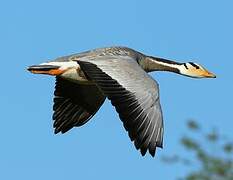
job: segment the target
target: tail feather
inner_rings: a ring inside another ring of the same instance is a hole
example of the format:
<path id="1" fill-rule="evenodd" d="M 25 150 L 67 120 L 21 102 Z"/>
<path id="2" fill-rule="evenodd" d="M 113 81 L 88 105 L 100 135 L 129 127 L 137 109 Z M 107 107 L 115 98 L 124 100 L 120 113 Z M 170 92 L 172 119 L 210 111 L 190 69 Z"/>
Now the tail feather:
<path id="1" fill-rule="evenodd" d="M 50 65 L 34 65 L 30 66 L 26 69 L 30 71 L 37 70 L 50 71 L 48 70 L 56 69 L 60 68 L 60 66 Z"/>
<path id="2" fill-rule="evenodd" d="M 27 70 L 35 74 L 42 74 L 55 75 L 59 75 L 63 73 L 65 71 L 61 69 L 60 70 L 60 66 L 52 65 L 46 65 L 40 64 L 42 65 L 33 65 L 28 67 Z"/>

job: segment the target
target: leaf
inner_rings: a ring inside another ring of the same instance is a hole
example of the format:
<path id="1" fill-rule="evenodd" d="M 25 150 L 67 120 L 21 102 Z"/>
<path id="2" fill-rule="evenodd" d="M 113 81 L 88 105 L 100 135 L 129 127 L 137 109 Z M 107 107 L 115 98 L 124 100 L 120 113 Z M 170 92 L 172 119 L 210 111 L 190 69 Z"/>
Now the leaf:
<path id="1" fill-rule="evenodd" d="M 219 139 L 219 135 L 215 129 L 213 129 L 212 132 L 206 135 L 207 140 L 212 141 L 210 142 L 215 142 Z"/>
<path id="2" fill-rule="evenodd" d="M 224 144 L 223 148 L 224 152 L 228 153 L 232 153 L 233 151 L 233 143 L 228 143 Z"/>
<path id="3" fill-rule="evenodd" d="M 189 120 L 187 123 L 188 128 L 192 130 L 199 130 L 200 128 L 199 124 L 193 120 Z"/>
<path id="4" fill-rule="evenodd" d="M 183 137 L 181 140 L 181 142 L 187 149 L 194 150 L 198 150 L 200 148 L 200 144 L 199 144 L 192 139 L 187 137 Z"/>

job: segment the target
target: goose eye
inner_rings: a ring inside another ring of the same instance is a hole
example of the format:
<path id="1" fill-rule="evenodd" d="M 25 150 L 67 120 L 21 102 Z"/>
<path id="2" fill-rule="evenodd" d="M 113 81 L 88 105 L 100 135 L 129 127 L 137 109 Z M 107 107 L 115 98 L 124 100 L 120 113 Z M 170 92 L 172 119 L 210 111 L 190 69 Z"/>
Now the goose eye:
<path id="1" fill-rule="evenodd" d="M 197 69 L 200 69 L 200 67 L 194 63 L 193 62 L 189 62 L 191 65 Z"/>
<path id="2" fill-rule="evenodd" d="M 187 70 L 188 68 L 188 67 L 186 63 L 183 63 L 183 65 L 184 65 Z"/>

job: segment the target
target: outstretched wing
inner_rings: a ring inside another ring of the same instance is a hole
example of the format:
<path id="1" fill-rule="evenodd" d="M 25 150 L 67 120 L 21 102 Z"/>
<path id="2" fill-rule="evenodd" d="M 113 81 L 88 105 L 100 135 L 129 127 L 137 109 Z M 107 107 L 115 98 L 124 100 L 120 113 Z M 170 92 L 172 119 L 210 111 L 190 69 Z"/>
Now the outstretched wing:
<path id="1" fill-rule="evenodd" d="M 90 119 L 91 119 L 98 110 L 103 103 L 105 99 L 105 97 L 101 91 L 100 91 L 96 85 L 86 85 L 74 83 L 70 81 L 64 79 L 60 77 L 56 77 L 56 83 L 54 95 L 55 95 L 54 100 L 54 104 L 53 108 L 54 112 L 53 117 L 54 122 L 55 134 L 59 132 L 64 133 L 76 126 L 80 126 L 86 123 Z"/>
<path id="2" fill-rule="evenodd" d="M 145 155 L 148 149 L 153 157 L 155 154 L 156 147 L 162 147 L 163 135 L 163 125 L 162 114 L 159 99 L 159 94 L 158 85 L 138 64 L 135 60 L 127 56 L 100 56 L 94 59 L 80 58 L 78 62 L 87 77 L 94 81 L 115 107 L 123 123 L 125 128 L 128 132 L 130 138 L 134 143 L 136 148 L 141 150 L 141 154 Z"/>

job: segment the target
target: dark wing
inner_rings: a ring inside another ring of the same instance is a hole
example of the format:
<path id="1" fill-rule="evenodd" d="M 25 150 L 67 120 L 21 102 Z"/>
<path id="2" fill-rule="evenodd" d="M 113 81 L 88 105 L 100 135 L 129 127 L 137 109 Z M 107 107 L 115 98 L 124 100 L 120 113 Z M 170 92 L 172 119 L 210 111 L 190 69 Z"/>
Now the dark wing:
<path id="1" fill-rule="evenodd" d="M 105 97 L 101 91 L 100 91 L 96 85 L 88 85 L 78 84 L 64 79 L 60 77 L 56 77 L 56 83 L 54 95 L 55 95 L 54 100 L 54 104 L 53 108 L 54 112 L 53 117 L 54 123 L 55 133 L 61 132 L 64 133 L 76 126 L 80 126 L 86 123 L 90 119 L 91 119 L 98 110 L 103 103 L 105 99 Z"/>
<path id="2" fill-rule="evenodd" d="M 155 154 L 156 147 L 162 147 L 163 135 L 163 125 L 162 114 L 159 99 L 158 85 L 138 64 L 135 60 L 127 56 L 100 56 L 94 59 L 81 58 L 77 61 L 88 78 L 95 82 L 115 107 L 123 123 L 125 128 L 128 132 L 130 138 L 134 143 L 136 148 L 141 150 L 141 154 L 145 155 L 148 149 L 153 157 Z"/>

